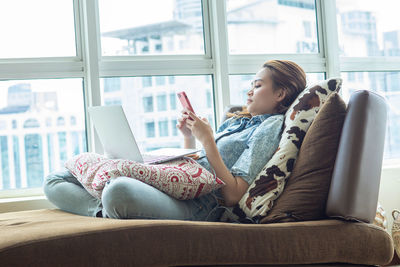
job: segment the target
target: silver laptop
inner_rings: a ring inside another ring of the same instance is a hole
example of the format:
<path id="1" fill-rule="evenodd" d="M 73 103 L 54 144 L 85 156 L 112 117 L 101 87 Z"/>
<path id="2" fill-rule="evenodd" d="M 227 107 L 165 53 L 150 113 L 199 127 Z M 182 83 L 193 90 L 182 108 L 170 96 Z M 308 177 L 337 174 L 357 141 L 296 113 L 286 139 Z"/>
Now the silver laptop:
<path id="1" fill-rule="evenodd" d="M 169 161 L 186 155 L 195 153 L 199 151 L 198 149 L 166 148 L 152 151 L 145 154 L 141 153 L 138 146 L 121 105 L 115 105 L 113 106 L 99 106 L 89 107 L 88 111 L 93 122 L 103 147 L 105 153 L 108 158 L 117 159 L 115 158 L 126 159 L 142 163 L 151 164 L 156 164 Z"/>

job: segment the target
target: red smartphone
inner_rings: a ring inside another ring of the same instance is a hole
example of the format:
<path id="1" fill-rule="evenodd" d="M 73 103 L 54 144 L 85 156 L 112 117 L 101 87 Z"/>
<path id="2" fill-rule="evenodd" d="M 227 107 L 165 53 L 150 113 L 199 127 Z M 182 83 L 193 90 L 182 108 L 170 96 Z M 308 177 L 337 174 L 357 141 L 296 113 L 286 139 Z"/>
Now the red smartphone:
<path id="1" fill-rule="evenodd" d="M 178 92 L 177 95 L 183 107 L 188 109 L 192 112 L 195 113 L 191 104 L 185 92 L 183 90 L 182 92 Z"/>

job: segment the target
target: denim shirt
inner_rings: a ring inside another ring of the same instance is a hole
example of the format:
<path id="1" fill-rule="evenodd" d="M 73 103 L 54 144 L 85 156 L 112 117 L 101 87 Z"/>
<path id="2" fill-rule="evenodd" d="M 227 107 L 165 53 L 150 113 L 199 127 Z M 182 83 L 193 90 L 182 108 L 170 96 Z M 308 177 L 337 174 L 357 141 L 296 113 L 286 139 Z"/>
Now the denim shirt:
<path id="1" fill-rule="evenodd" d="M 283 129 L 284 115 L 275 113 L 273 114 L 265 114 L 253 116 L 252 118 L 243 117 L 238 119 L 232 117 L 226 120 L 218 129 L 215 136 L 215 141 L 223 161 L 233 176 L 240 176 L 250 185 L 254 180 L 258 174 L 271 158 L 278 147 Z M 197 162 L 212 173 L 215 173 L 206 156 L 205 150 L 203 148 L 199 154 L 199 158 Z M 222 198 L 220 190 L 217 190 L 217 195 Z"/>

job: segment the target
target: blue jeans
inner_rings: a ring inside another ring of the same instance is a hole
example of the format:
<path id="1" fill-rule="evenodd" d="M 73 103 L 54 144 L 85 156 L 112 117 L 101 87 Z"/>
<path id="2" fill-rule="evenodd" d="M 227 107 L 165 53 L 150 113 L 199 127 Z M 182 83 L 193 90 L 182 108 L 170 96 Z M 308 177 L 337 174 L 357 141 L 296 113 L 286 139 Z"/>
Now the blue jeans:
<path id="1" fill-rule="evenodd" d="M 95 217 L 98 212 L 102 211 L 102 217 L 121 219 L 169 219 L 199 221 L 218 221 L 223 212 L 225 207 L 218 203 L 217 196 L 213 193 L 204 195 L 195 199 L 187 200 L 179 200 L 168 195 L 152 186 L 133 178 L 125 177 L 119 177 L 108 181 L 104 188 L 101 201 L 87 192 L 77 179 L 66 169 L 64 170 L 51 173 L 45 179 L 43 187 L 45 195 L 49 201 L 62 210 L 76 214 Z"/>

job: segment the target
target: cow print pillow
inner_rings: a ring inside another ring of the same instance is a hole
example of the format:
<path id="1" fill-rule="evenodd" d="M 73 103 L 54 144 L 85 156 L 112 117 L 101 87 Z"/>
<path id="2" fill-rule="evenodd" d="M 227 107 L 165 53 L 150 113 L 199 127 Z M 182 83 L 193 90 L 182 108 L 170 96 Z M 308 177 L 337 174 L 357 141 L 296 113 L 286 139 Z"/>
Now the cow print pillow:
<path id="1" fill-rule="evenodd" d="M 272 207 L 275 199 L 277 199 L 283 191 L 286 180 L 292 172 L 301 144 L 308 129 L 316 115 L 331 93 L 335 92 L 339 92 L 342 82 L 342 78 L 331 78 L 306 87 L 294 101 L 285 114 L 285 118 L 284 127 L 279 145 L 277 149 L 272 157 L 257 176 L 239 202 L 239 203 L 232 207 L 227 207 L 221 217 L 219 221 L 227 222 L 258 223 L 264 217 Z"/>

